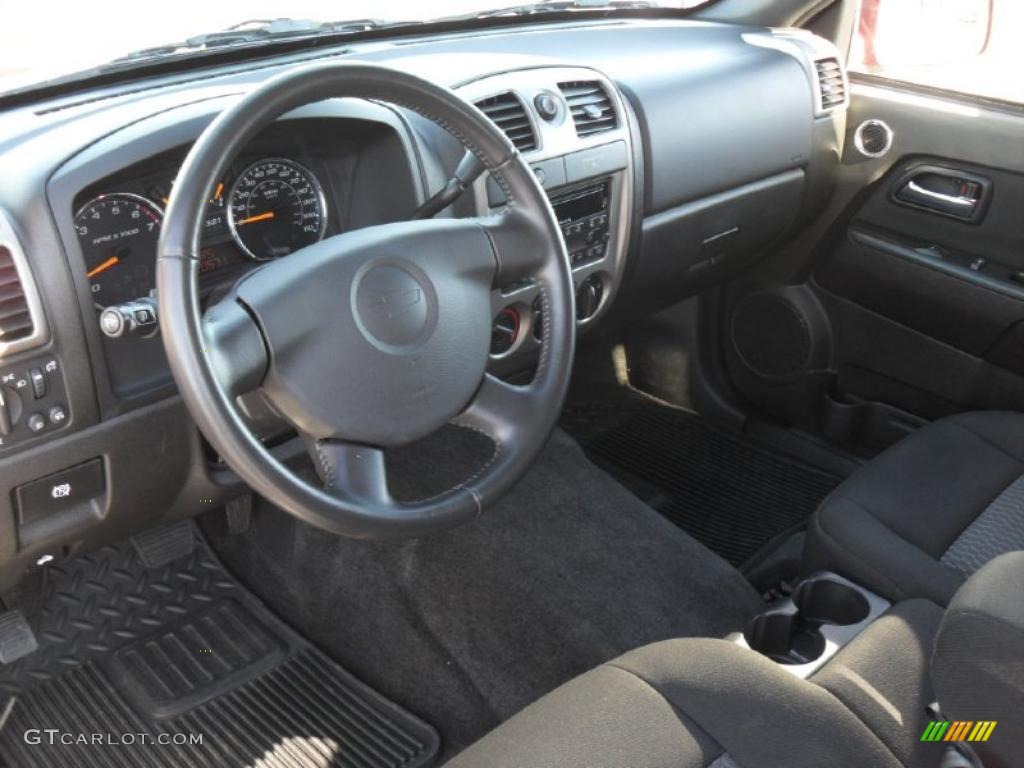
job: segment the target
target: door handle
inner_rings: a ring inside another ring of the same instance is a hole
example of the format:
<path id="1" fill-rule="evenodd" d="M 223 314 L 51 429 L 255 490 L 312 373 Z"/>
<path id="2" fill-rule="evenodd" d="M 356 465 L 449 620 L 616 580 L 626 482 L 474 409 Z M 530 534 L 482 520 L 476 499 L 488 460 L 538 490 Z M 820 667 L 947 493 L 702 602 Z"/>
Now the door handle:
<path id="1" fill-rule="evenodd" d="M 946 168 L 929 166 L 918 168 L 901 178 L 897 184 L 892 198 L 897 203 L 953 218 L 974 222 L 980 219 L 991 188 L 991 182 L 983 177 Z"/>
<path id="2" fill-rule="evenodd" d="M 962 195 L 951 195 L 922 186 L 915 180 L 910 180 L 900 193 L 901 199 L 912 201 L 925 206 L 932 206 L 939 210 L 948 211 L 962 211 L 968 214 L 973 211 L 980 199 L 976 196 Z"/>

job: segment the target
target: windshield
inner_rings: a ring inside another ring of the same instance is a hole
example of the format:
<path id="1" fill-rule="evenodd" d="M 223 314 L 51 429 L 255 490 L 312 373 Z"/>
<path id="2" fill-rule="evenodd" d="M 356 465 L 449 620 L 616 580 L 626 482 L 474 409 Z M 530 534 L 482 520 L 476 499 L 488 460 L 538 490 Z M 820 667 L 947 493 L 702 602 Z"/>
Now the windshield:
<path id="1" fill-rule="evenodd" d="M 299 35 L 349 31 L 341 22 L 359 20 L 378 25 L 393 22 L 422 22 L 452 16 L 471 15 L 508 8 L 516 3 L 481 0 L 292 0 L 248 0 L 244 3 L 189 0 L 135 4 L 62 2 L 57 4 L 19 0 L 0 0 L 0 17 L 3 21 L 0 37 L 0 93 L 32 86 L 59 77 L 92 69 L 142 50 L 120 66 L 195 49 L 204 50 L 260 41 L 245 38 L 245 32 L 259 31 L 265 39 Z M 703 4 L 707 0 L 618 0 L 619 7 L 643 7 L 688 8 Z M 570 5 L 582 10 L 604 7 L 602 0 L 549 1 L 531 3 L 534 12 Z M 202 39 L 213 33 L 234 28 L 240 33 L 235 39 Z M 268 27 L 268 22 L 286 14 L 292 21 Z M 340 22 L 320 30 L 317 24 Z M 357 32 L 369 25 L 354 25 L 351 31 Z"/>

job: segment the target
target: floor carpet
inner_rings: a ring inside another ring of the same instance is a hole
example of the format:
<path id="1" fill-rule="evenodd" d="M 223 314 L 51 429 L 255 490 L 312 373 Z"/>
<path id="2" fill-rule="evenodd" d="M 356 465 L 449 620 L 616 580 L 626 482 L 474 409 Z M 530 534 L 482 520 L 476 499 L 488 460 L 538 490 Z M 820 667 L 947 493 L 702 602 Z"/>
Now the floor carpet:
<path id="1" fill-rule="evenodd" d="M 226 564 L 277 613 L 359 677 L 439 729 L 445 758 L 454 754 L 535 699 L 574 676 L 628 650 L 657 640 L 685 636 L 723 636 L 742 627 L 764 604 L 737 570 L 669 522 L 589 461 L 576 443 L 557 430 L 529 473 L 504 498 L 477 521 L 443 534 L 402 542 L 366 542 L 340 539 L 305 525 L 266 503 L 257 504 L 250 532 L 229 536 L 220 517 L 209 516 L 203 526 Z M 490 453 L 490 445 L 468 430 L 446 430 L 426 443 L 388 458 L 393 494 L 410 498 L 428 495 L 465 477 Z"/>

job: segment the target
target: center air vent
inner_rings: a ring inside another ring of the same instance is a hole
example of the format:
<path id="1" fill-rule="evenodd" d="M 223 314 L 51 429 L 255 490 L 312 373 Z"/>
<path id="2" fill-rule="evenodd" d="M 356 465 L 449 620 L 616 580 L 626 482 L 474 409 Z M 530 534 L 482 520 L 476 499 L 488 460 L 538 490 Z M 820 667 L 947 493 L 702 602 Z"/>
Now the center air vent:
<path id="1" fill-rule="evenodd" d="M 32 336 L 34 329 L 34 324 L 24 289 L 12 254 L 6 246 L 0 246 L 0 344 L 5 345 Z"/>
<path id="2" fill-rule="evenodd" d="M 822 110 L 827 111 L 844 104 L 846 99 L 846 91 L 842 68 L 838 59 L 834 58 L 827 58 L 816 61 L 815 65 L 819 84 Z"/>
<path id="3" fill-rule="evenodd" d="M 499 129 L 503 131 L 517 149 L 523 152 L 532 150 L 537 148 L 536 136 L 525 107 L 518 97 L 513 92 L 507 92 L 478 101 L 475 105 L 495 123 Z"/>
<path id="4" fill-rule="evenodd" d="M 609 95 L 602 84 L 597 81 L 572 81 L 559 83 L 559 88 L 565 98 L 574 122 L 577 135 L 582 138 L 614 129 L 619 123 Z"/>

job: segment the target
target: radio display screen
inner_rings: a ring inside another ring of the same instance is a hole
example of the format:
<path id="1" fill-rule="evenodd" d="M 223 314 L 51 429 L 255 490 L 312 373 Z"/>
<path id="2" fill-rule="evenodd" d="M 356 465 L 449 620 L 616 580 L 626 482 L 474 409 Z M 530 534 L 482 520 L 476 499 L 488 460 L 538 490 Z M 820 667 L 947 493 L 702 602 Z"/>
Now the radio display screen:
<path id="1" fill-rule="evenodd" d="M 560 224 L 569 221 L 577 221 L 604 210 L 606 197 L 605 189 L 603 185 L 571 196 L 553 201 L 553 207 Z"/>

